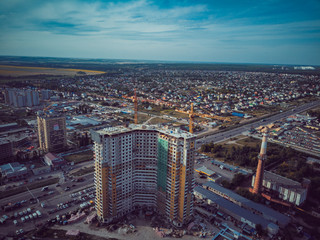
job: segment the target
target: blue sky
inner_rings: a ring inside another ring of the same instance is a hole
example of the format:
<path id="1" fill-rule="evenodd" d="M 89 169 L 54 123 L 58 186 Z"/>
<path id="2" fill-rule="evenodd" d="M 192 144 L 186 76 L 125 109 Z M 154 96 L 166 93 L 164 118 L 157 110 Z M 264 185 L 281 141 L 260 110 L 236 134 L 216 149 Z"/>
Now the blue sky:
<path id="1" fill-rule="evenodd" d="M 215 62 L 254 63 L 320 65 L 320 0 L 290 1 L 268 0 L 240 0 L 156 1 L 141 0 L 137 1 L 51 0 L 0 0 L 0 55 L 37 56 L 126 59 Z"/>

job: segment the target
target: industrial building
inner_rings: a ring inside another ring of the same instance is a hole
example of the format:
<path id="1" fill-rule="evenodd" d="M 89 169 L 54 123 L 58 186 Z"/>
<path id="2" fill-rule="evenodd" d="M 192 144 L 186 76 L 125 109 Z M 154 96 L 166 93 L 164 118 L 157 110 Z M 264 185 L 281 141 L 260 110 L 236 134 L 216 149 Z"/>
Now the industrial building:
<path id="1" fill-rule="evenodd" d="M 280 203 L 285 204 L 285 202 L 298 206 L 304 203 L 307 197 L 308 189 L 311 180 L 304 179 L 303 183 L 300 183 L 284 177 L 268 171 L 264 171 L 263 177 L 264 176 L 262 185 L 264 189 L 262 195 L 267 199 L 276 201 L 277 199 L 285 201 Z M 252 186 L 255 181 L 255 174 L 252 178 Z"/>
<path id="2" fill-rule="evenodd" d="M 1 173 L 3 178 L 8 180 L 9 181 L 13 181 L 26 178 L 28 175 L 28 170 L 25 166 L 24 164 L 21 164 L 17 162 L 15 162 L 6 164 L 0 166 L 0 171 Z"/>
<path id="3" fill-rule="evenodd" d="M 222 197 L 243 208 L 251 212 L 277 224 L 282 227 L 284 227 L 290 222 L 290 218 L 270 208 L 258 203 L 252 201 L 248 199 L 243 197 L 238 194 L 215 183 L 210 181 L 209 181 L 202 185 L 206 189 Z"/>
<path id="4" fill-rule="evenodd" d="M 107 128 L 90 132 L 94 143 L 96 202 L 96 209 L 99 220 L 103 222 L 110 222 L 131 212 L 142 207 L 155 210 L 160 214 L 166 216 L 170 222 L 178 226 L 188 223 L 193 214 L 194 163 L 195 136 L 186 132 L 182 132 L 178 129 L 173 130 L 167 129 L 160 129 L 153 126 L 135 125 L 131 125 L 128 127 L 121 127 Z"/>
<path id="5" fill-rule="evenodd" d="M 12 142 L 9 141 L 5 139 L 0 139 L 0 163 L 7 162 L 9 160 L 13 157 L 13 147 Z"/>
<path id="6" fill-rule="evenodd" d="M 270 201 L 281 204 L 287 206 L 295 205 L 300 206 L 306 199 L 310 180 L 304 179 L 303 183 L 301 184 L 297 182 L 281 176 L 274 173 L 270 172 L 264 170 L 264 164 L 267 157 L 267 146 L 268 128 L 263 130 L 263 135 L 260 153 L 258 157 L 258 164 L 257 168 L 256 173 L 252 178 L 252 188 L 250 188 L 250 191 L 255 194 L 258 194 Z"/>
<path id="7" fill-rule="evenodd" d="M 40 149 L 46 152 L 61 152 L 65 150 L 67 146 L 66 127 L 66 119 L 64 115 L 57 115 L 53 113 L 49 114 L 43 113 L 45 112 L 40 111 L 37 116 L 38 132 L 38 136 Z"/>
<path id="8" fill-rule="evenodd" d="M 279 226 L 271 221 L 270 221 L 259 215 L 255 214 L 247 209 L 243 208 L 236 204 L 200 186 L 196 186 L 194 189 L 194 193 L 196 197 L 207 201 L 208 204 L 216 206 L 219 210 L 230 216 L 235 219 L 239 222 L 244 223 L 248 225 L 254 229 L 259 223 L 263 229 L 274 235 L 278 232 Z"/>
<path id="9" fill-rule="evenodd" d="M 62 168 L 60 167 L 66 164 L 66 162 L 63 158 L 59 157 L 55 154 L 51 153 L 47 153 L 44 157 L 44 159 L 45 163 L 53 169 L 56 170 L 60 168 Z"/>

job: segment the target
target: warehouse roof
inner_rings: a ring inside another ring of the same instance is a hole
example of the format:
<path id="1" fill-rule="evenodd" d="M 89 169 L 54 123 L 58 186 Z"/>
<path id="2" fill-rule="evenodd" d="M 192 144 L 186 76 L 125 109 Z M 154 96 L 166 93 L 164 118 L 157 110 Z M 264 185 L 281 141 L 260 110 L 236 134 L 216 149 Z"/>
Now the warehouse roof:
<path id="1" fill-rule="evenodd" d="M 270 222 L 262 217 L 258 215 L 254 214 L 250 211 L 240 207 L 240 206 L 227 200 L 224 198 L 210 191 L 198 186 L 197 186 L 193 189 L 196 193 L 200 194 L 206 198 L 209 199 L 221 207 L 228 210 L 229 211 L 255 224 L 261 224 L 265 230 Z"/>
<path id="2" fill-rule="evenodd" d="M 196 169 L 195 170 L 195 171 L 206 174 L 208 176 L 213 176 L 211 175 L 215 174 L 215 172 L 209 169 L 204 166 L 202 166 Z"/>
<path id="3" fill-rule="evenodd" d="M 216 190 L 225 194 L 229 197 L 242 204 L 258 211 L 262 213 L 266 218 L 271 219 L 280 223 L 283 225 L 287 225 L 290 221 L 290 218 L 270 208 L 258 203 L 252 201 L 248 199 L 243 197 L 238 194 L 215 183 L 210 181 L 209 181 L 202 185 L 205 187 L 210 187 Z"/>
<path id="4" fill-rule="evenodd" d="M 303 188 L 300 183 L 290 179 L 268 171 L 264 171 L 264 180 L 265 180 L 277 183 L 279 185 L 287 185 L 288 187 L 297 188 Z"/>

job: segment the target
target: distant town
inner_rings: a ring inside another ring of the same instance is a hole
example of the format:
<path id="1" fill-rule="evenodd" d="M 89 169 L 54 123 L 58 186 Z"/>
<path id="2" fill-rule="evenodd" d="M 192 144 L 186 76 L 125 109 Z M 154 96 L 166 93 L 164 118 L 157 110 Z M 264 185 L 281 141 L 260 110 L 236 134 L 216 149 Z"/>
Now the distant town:
<path id="1" fill-rule="evenodd" d="M 4 238 L 43 239 L 49 238 L 68 239 L 147 239 L 173 238 L 192 239 L 320 239 L 320 76 L 318 68 L 310 66 L 225 66 L 204 64 L 137 63 L 98 63 L 78 64 L 73 60 L 42 65 L 36 61 L 25 67 L 23 62 L 12 64 L 7 58 L 1 62 L 0 75 L 0 195 L 1 202 L 0 236 Z M 58 67 L 60 72 L 53 73 Z"/>

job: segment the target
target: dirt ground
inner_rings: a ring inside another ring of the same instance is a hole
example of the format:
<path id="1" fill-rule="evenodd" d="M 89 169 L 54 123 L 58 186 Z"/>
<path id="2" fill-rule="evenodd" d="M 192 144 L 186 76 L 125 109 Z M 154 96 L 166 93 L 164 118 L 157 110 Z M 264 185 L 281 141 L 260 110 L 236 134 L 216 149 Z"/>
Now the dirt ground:
<path id="1" fill-rule="evenodd" d="M 134 240 L 141 240 L 160 239 L 164 239 L 158 236 L 150 225 L 150 221 L 145 220 L 141 219 L 136 219 L 131 222 L 137 229 L 136 233 L 131 233 L 127 234 L 122 232 L 119 229 L 112 232 L 108 232 L 107 230 L 102 227 L 98 227 L 90 226 L 81 222 L 69 225 L 62 226 L 56 225 L 52 228 L 59 229 L 68 230 L 72 229 L 76 229 L 82 232 L 93 235 L 109 238 L 115 238 L 121 240 L 125 240 L 129 239 Z M 188 235 L 184 235 L 181 239 L 186 240 L 192 240 L 199 239 L 199 237 L 192 236 Z M 165 237 L 165 239 L 177 239 L 170 237 Z"/>

